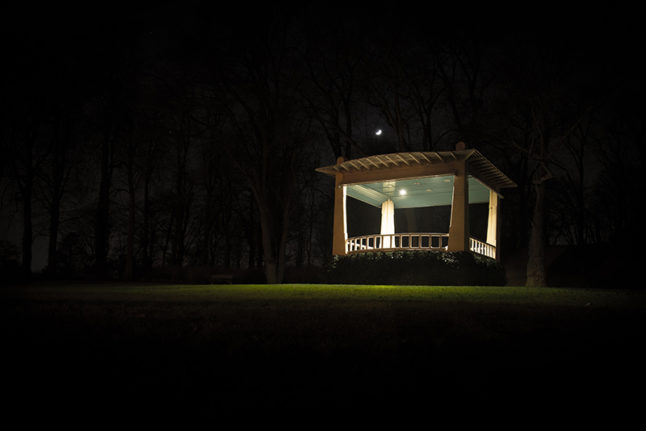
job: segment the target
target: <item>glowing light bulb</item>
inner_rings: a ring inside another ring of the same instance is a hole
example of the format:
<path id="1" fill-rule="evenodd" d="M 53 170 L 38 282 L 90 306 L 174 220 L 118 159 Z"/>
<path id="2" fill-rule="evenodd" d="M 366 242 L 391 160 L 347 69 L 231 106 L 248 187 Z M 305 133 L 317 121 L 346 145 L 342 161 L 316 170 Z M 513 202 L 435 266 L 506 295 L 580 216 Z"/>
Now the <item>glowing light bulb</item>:
<path id="1" fill-rule="evenodd" d="M 406 195 L 407 193 L 408 192 L 404 189 L 400 189 L 399 191 L 399 195 L 402 196 Z"/>
<path id="2" fill-rule="evenodd" d="M 379 136 L 380 135 L 382 134 L 382 130 L 381 129 L 377 129 L 375 133 L 375 135 Z"/>

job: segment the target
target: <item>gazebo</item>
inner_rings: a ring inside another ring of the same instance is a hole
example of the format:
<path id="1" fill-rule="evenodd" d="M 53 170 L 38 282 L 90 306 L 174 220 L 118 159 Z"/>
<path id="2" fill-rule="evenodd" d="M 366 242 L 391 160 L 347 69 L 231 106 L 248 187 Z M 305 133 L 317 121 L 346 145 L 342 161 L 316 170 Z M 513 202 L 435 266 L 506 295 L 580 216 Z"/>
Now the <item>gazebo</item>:
<path id="1" fill-rule="evenodd" d="M 372 251 L 416 251 L 425 250 L 464 251 L 468 250 L 495 259 L 500 259 L 496 248 L 500 241 L 500 211 L 501 189 L 516 187 L 515 183 L 497 168 L 476 149 L 466 149 L 461 141 L 454 151 L 422 152 L 409 152 L 375 155 L 347 161 L 340 156 L 335 165 L 320 167 L 317 171 L 335 177 L 333 244 L 332 251 L 335 256 Z M 395 232 L 395 210 L 405 208 L 433 207 L 451 205 L 449 232 Z M 348 238 L 346 204 L 347 196 L 381 209 L 381 231 L 377 233 Z M 469 204 L 488 202 L 489 206 L 486 237 L 485 241 L 470 237 L 469 222 Z"/>

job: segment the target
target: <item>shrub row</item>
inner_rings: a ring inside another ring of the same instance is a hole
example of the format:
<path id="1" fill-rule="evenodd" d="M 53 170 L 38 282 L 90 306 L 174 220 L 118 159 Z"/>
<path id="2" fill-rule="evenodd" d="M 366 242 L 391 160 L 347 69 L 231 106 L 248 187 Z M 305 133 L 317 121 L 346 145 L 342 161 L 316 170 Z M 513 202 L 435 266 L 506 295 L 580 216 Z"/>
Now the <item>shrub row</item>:
<path id="1" fill-rule="evenodd" d="M 505 274 L 503 266 L 495 260 L 466 251 L 462 252 L 420 251 L 418 252 L 375 252 L 361 253 L 344 256 L 336 256 L 330 265 L 327 274 L 328 282 L 333 283 L 362 284 L 438 285 L 505 285 Z"/>

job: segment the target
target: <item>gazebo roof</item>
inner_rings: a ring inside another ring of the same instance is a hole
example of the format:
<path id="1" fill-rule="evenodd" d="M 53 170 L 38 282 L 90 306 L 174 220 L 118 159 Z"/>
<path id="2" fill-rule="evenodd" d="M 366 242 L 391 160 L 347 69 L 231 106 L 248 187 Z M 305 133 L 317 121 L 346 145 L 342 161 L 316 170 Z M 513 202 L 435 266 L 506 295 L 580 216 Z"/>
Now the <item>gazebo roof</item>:
<path id="1" fill-rule="evenodd" d="M 458 160 L 467 160 L 469 173 L 479 179 L 484 183 L 496 190 L 504 188 L 516 187 L 516 184 L 497 168 L 476 149 L 467 149 L 465 150 L 429 152 L 407 152 L 368 156 L 358 159 L 348 160 L 338 164 L 322 167 L 315 169 L 319 172 L 334 176 L 338 173 L 344 173 L 389 170 L 393 168 L 419 167 L 427 165 L 434 166 L 445 164 Z M 393 179 L 385 175 L 384 180 Z"/>

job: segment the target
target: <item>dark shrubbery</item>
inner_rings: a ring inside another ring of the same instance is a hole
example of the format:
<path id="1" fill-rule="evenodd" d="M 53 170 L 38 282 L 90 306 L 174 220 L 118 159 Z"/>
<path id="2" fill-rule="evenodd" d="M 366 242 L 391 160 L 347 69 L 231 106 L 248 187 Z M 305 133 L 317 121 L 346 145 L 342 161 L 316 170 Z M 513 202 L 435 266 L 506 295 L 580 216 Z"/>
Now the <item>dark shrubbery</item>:
<path id="1" fill-rule="evenodd" d="M 335 257 L 328 270 L 328 282 L 333 283 L 362 284 L 436 285 L 505 285 L 505 274 L 503 266 L 495 260 L 468 252 L 418 251 L 420 252 L 371 252 Z"/>
<path id="2" fill-rule="evenodd" d="M 619 243 L 617 244 L 602 244 L 579 246 L 568 246 L 547 268 L 547 281 L 549 286 L 560 287 L 600 288 L 609 289 L 617 288 L 626 289 L 645 289 L 645 285 L 641 283 L 640 266 L 644 260 L 644 252 L 632 243 Z"/>
<path id="3" fill-rule="evenodd" d="M 18 248 L 13 244 L 7 241 L 0 240 L 0 273 L 3 277 L 0 281 L 0 285 L 7 284 L 12 284 L 22 280 L 23 276 L 20 263 L 20 254 Z"/>

